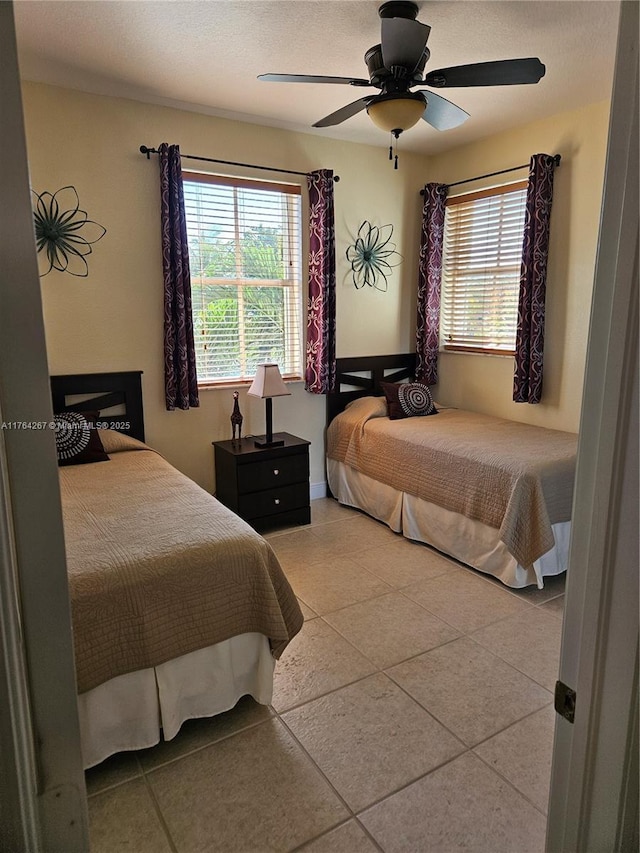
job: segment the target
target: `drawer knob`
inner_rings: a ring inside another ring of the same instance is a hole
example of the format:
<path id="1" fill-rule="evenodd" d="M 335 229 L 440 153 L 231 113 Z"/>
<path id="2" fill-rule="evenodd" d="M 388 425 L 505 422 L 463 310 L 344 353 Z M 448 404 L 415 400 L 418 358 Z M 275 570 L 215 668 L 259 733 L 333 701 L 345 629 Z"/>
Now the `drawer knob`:
<path id="1" fill-rule="evenodd" d="M 275 469 L 274 468 L 273 473 L 275 476 L 279 475 L 279 469 Z"/>
<path id="2" fill-rule="evenodd" d="M 275 504 L 278 505 L 280 504 L 280 499 L 277 499 L 277 497 L 274 501 Z"/>

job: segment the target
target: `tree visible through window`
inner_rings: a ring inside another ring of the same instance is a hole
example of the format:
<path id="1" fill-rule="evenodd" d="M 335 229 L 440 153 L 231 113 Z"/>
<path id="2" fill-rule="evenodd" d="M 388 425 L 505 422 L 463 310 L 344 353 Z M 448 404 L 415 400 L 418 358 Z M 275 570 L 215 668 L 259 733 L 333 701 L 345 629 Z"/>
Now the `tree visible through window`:
<path id="1" fill-rule="evenodd" d="M 195 347 L 199 384 L 228 383 L 252 379 L 260 362 L 277 362 L 285 378 L 301 378 L 301 269 L 300 188 L 294 185 L 274 184 L 184 172 L 183 179 L 191 274 Z"/>
<path id="2" fill-rule="evenodd" d="M 446 209 L 443 259 L 440 334 L 442 347 L 446 350 L 513 354 L 515 350 L 519 288 L 525 213 L 527 181 L 450 198 Z"/>

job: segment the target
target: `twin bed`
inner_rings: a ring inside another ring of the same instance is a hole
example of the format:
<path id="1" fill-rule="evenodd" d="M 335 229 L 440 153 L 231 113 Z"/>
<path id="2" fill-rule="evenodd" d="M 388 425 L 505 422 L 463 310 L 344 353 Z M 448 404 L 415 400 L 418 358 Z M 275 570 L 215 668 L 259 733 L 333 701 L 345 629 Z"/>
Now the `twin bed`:
<path id="1" fill-rule="evenodd" d="M 60 467 L 60 477 L 75 650 L 83 760 L 89 768 L 115 752 L 145 748 L 175 736 L 185 719 L 210 716 L 229 710 L 247 693 L 265 705 L 271 701 L 274 662 L 303 625 L 299 605 L 269 544 L 251 527 L 145 445 L 140 372 L 51 377 L 54 411 L 97 412 L 106 460 Z M 577 436 L 440 406 L 436 416 L 389 419 L 381 384 L 411 381 L 414 370 L 413 354 L 338 360 L 339 391 L 327 396 L 327 468 L 329 488 L 338 502 L 361 509 L 410 539 L 424 542 L 512 587 L 543 586 L 544 578 L 565 571 L 567 567 Z"/>
<path id="2" fill-rule="evenodd" d="M 543 586 L 545 577 L 562 573 L 567 567 L 577 443 L 577 435 L 439 406 L 437 415 L 390 420 L 381 384 L 411 381 L 415 370 L 413 354 L 337 359 L 338 391 L 327 398 L 327 473 L 330 490 L 340 503 L 359 508 L 411 539 L 426 543 L 472 567 L 492 575 L 510 587 Z"/>
<path id="3" fill-rule="evenodd" d="M 185 719 L 215 715 L 231 708 L 247 693 L 265 705 L 271 701 L 274 661 L 302 626 L 300 607 L 270 546 L 257 532 L 144 444 L 140 373 L 51 377 L 54 411 L 98 412 L 100 427 L 117 426 L 121 431 L 105 428 L 97 430 L 109 460 L 67 465 L 59 468 L 74 639 L 83 760 L 88 768 L 115 752 L 143 748 L 174 737 Z"/>

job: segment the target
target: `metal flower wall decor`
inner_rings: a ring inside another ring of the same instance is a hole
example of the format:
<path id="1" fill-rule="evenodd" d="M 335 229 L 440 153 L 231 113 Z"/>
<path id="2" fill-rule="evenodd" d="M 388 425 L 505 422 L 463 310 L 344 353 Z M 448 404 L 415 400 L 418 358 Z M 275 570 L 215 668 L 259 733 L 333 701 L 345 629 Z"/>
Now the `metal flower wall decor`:
<path id="1" fill-rule="evenodd" d="M 86 211 L 80 209 L 79 198 L 74 186 L 66 186 L 53 193 L 46 191 L 39 194 L 32 190 L 34 201 L 34 222 L 39 264 L 41 278 L 53 269 L 80 277 L 86 277 L 88 273 L 86 257 L 93 252 L 91 246 L 105 235 L 106 229 L 88 218 Z"/>
<path id="2" fill-rule="evenodd" d="M 388 278 L 393 268 L 401 263 L 402 258 L 395 250 L 395 244 L 391 242 L 394 227 L 390 224 L 378 227 L 365 220 L 359 227 L 357 237 L 354 243 L 347 248 L 346 256 L 351 265 L 353 284 L 359 289 L 367 285 L 383 292 L 387 292 Z"/>

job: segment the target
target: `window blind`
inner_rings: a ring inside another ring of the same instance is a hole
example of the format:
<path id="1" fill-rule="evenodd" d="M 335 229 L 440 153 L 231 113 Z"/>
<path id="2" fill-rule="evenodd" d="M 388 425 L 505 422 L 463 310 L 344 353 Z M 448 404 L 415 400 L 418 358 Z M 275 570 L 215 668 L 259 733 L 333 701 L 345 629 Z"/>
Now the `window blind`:
<path id="1" fill-rule="evenodd" d="M 302 374 L 301 306 L 302 280 L 301 247 L 301 199 L 299 186 L 246 180 L 184 172 L 183 179 L 191 277 L 195 348 L 199 384 L 233 382 L 253 379 L 258 363 L 277 362 L 284 378 L 300 378 Z"/>
<path id="2" fill-rule="evenodd" d="M 441 344 L 446 349 L 508 353 L 515 352 L 518 300 L 525 213 L 527 181 L 447 199 L 445 218 L 441 308 Z"/>

